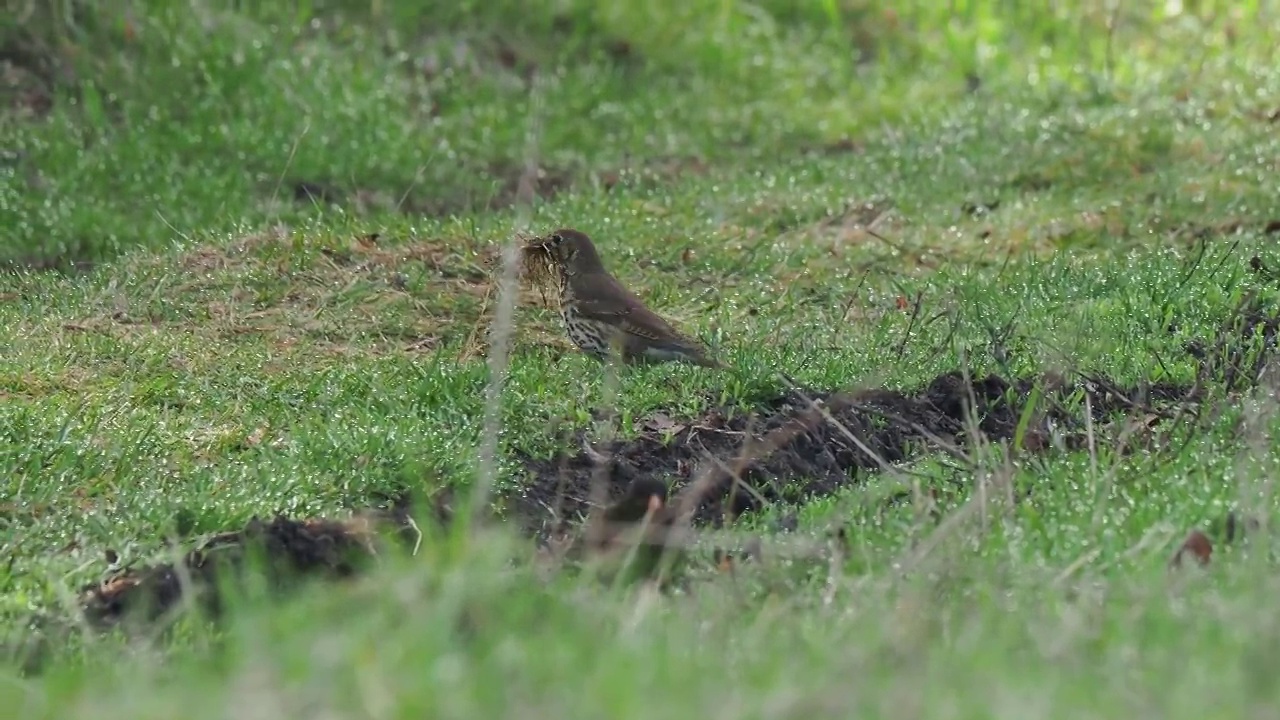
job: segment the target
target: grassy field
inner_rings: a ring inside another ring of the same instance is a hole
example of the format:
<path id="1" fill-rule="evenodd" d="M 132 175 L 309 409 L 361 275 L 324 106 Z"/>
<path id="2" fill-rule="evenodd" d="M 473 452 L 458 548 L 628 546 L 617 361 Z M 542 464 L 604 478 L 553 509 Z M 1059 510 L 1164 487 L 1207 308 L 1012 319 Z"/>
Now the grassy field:
<path id="1" fill-rule="evenodd" d="M 1268 717 L 1280 702 L 1276 575 L 1265 529 L 1275 516 L 1276 346 L 1280 292 L 1280 68 L 1271 3 L 1074 3 L 1068 4 L 730 1 L 395 3 L 365 0 L 220 4 L 19 4 L 0 25 L 0 615 L 0 705 L 41 717 L 676 717 Z M 404 500 L 424 533 L 414 553 L 383 549 L 371 567 L 340 583 L 316 578 L 282 597 L 251 581 L 218 622 L 188 613 L 171 625 L 101 630 L 82 616 L 83 589 L 123 567 L 173 560 L 172 548 L 264 518 L 337 518 Z M 672 593 L 603 586 L 536 546 L 587 509 L 587 440 L 634 473 L 655 473 L 681 487 L 812 408 L 816 397 L 831 411 L 742 475 L 760 497 L 730 523 L 718 495 L 698 515 L 699 540 Z M 526 284 L 504 304 L 503 246 L 566 225 L 591 234 L 612 271 L 659 312 L 705 340 L 730 370 L 661 364 L 610 373 L 567 341 L 552 301 Z M 1167 567 L 1183 539 L 1197 527 L 1212 541 L 1212 561 Z M 481 485 L 496 523 L 450 520 Z M 761 552 L 718 569 L 714 550 L 755 544 Z"/>

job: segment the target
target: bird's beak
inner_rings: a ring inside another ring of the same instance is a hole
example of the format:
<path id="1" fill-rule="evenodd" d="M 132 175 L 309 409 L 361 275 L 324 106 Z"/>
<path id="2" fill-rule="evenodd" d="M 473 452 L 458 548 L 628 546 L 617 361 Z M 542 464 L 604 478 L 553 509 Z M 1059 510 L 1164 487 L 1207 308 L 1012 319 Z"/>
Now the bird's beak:
<path id="1" fill-rule="evenodd" d="M 524 251 L 535 251 L 540 250 L 545 252 L 549 252 L 550 246 L 548 242 L 541 237 L 535 237 L 522 247 Z"/>

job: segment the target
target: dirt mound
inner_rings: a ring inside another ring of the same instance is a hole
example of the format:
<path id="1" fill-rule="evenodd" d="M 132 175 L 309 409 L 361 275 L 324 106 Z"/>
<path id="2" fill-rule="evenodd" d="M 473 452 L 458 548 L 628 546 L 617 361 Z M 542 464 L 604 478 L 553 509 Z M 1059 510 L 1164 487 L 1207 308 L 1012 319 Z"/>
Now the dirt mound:
<path id="1" fill-rule="evenodd" d="M 303 577 L 337 579 L 350 577 L 376 556 L 384 533 L 393 532 L 410 545 L 420 537 L 405 507 L 386 511 L 374 511 L 343 520 L 312 519 L 298 520 L 278 516 L 268 522 L 254 517 L 243 529 L 211 536 L 172 562 L 127 569 L 82 589 L 79 600 L 84 619 L 94 628 L 106 629 L 123 621 L 156 622 L 189 598 L 213 618 L 222 613 L 221 591 L 225 583 L 235 583 L 251 558 L 260 561 L 270 587 L 279 590 Z"/>
<path id="2" fill-rule="evenodd" d="M 1252 387 L 1275 352 L 1280 315 L 1262 310 L 1253 298 L 1247 298 L 1211 341 L 1188 344 L 1186 349 L 1201 365 L 1194 383 L 1151 383 L 1128 387 L 1100 375 L 1047 375 L 1009 380 L 993 374 L 974 378 L 960 371 L 944 373 L 913 394 L 881 389 L 848 392 L 790 391 L 759 404 L 753 414 L 731 407 L 713 408 L 696 418 L 676 422 L 664 416 L 634 439 L 589 449 L 581 432 L 574 441 L 584 449 L 549 459 L 518 455 L 529 480 L 512 500 L 518 519 L 537 536 L 555 534 L 586 513 L 593 476 L 605 477 L 608 498 L 617 498 L 637 474 L 666 477 L 677 494 L 695 478 L 705 477 L 693 521 L 717 525 L 725 519 L 760 507 L 764 502 L 797 501 L 833 493 L 855 481 L 858 473 L 875 472 L 924 451 L 967 448 L 978 438 L 990 442 L 1020 440 L 1022 450 L 1041 451 L 1060 443 L 1070 448 L 1084 443 L 1086 405 L 1096 427 L 1118 413 L 1154 420 L 1196 416 L 1211 387 L 1231 393 Z"/>
<path id="3" fill-rule="evenodd" d="M 1082 413 L 1067 406 L 1067 398 L 1076 393 L 1088 394 L 1095 422 L 1118 410 L 1155 411 L 1156 404 L 1195 399 L 1193 386 L 1157 385 L 1144 388 L 1120 388 L 1102 378 L 1069 382 L 1058 375 L 1009 381 L 994 374 L 968 381 L 960 371 L 940 375 L 916 394 L 879 389 L 839 393 L 792 391 L 766 401 L 761 414 L 734 413 L 732 408 L 714 408 L 697 418 L 647 431 L 635 439 L 547 460 L 523 456 L 520 460 L 533 478 L 517 502 L 522 517 L 541 518 L 530 529 L 539 534 L 555 529 L 545 507 L 560 507 L 560 517 L 567 521 L 586 511 L 591 480 L 600 462 L 606 462 L 610 496 L 620 493 L 636 475 L 668 476 L 677 491 L 704 472 L 710 473 L 706 496 L 695 515 L 695 522 L 718 524 L 725 514 L 736 515 L 759 508 L 762 501 L 797 500 L 830 494 L 853 482 L 856 471 L 875 471 L 905 460 L 924 448 L 962 447 L 972 442 L 970 408 L 979 434 L 988 441 L 1013 440 L 1023 410 L 1037 385 L 1046 401 L 1023 436 L 1023 446 L 1034 451 L 1050 444 L 1050 422 L 1070 445 L 1083 430 Z M 754 490 L 734 490 L 734 475 Z"/>

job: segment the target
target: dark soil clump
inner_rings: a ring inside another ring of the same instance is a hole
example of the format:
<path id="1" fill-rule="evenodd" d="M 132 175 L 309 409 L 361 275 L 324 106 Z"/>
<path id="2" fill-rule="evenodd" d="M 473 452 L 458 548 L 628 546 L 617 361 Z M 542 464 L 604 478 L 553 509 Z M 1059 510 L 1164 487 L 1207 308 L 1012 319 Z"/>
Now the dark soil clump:
<path id="1" fill-rule="evenodd" d="M 1033 387 L 1039 385 L 1046 399 L 1024 436 L 1023 447 L 1037 450 L 1049 445 L 1049 422 L 1054 422 L 1068 443 L 1073 443 L 1084 426 L 1080 411 L 1066 408 L 1065 398 L 1079 391 L 1089 396 L 1095 422 L 1117 410 L 1151 409 L 1153 404 L 1194 399 L 1195 388 L 1167 385 L 1122 389 L 1101 379 L 1069 382 L 1057 375 L 1009 381 L 996 375 L 968 380 L 958 371 L 940 375 L 917 394 L 880 389 L 838 393 L 792 391 L 765 402 L 761 414 L 733 413 L 732 408 L 715 408 L 688 422 L 665 443 L 662 433 L 646 433 L 635 439 L 548 460 L 522 457 L 524 467 L 533 477 L 517 503 L 520 517 L 533 519 L 536 534 L 555 529 L 544 508 L 559 506 L 564 521 L 585 513 L 592 479 L 603 456 L 607 458 L 610 497 L 621 492 L 635 476 L 651 474 L 669 478 L 674 488 L 686 486 L 701 473 L 710 473 L 704 496 L 694 516 L 695 522 L 718 524 L 726 514 L 734 516 L 760 507 L 760 501 L 797 500 L 831 494 L 852 483 L 857 472 L 875 471 L 905 460 L 926 447 L 959 449 L 973 442 L 973 430 L 987 441 L 1012 440 Z M 733 475 L 756 491 L 740 489 Z"/>
<path id="2" fill-rule="evenodd" d="M 297 520 L 278 516 L 268 522 L 254 517 L 243 529 L 219 534 L 205 540 L 173 562 L 127 569 L 81 590 L 80 605 L 86 622 L 101 630 L 127 620 L 149 624 L 161 619 L 189 598 L 212 618 L 222 615 L 221 589 L 225 583 L 234 583 L 251 560 L 259 560 L 272 589 L 282 589 L 303 577 L 338 579 L 351 577 L 377 555 L 380 531 L 395 530 L 410 544 L 419 536 L 405 511 L 399 509 L 352 517 L 348 520 Z"/>
<path id="3" fill-rule="evenodd" d="M 957 370 L 940 375 L 923 388 L 911 393 L 877 389 L 833 393 L 790 391 L 761 403 L 753 414 L 726 407 L 712 408 L 698 417 L 590 450 L 581 432 L 574 440 L 584 449 L 549 459 L 518 456 L 528 477 L 519 496 L 511 498 L 517 519 L 538 536 L 557 534 L 587 512 L 593 477 L 604 476 L 609 499 L 618 498 L 633 478 L 643 474 L 667 478 L 677 496 L 700 477 L 694 523 L 718 525 L 726 518 L 760 508 L 764 502 L 793 502 L 834 493 L 856 481 L 858 474 L 877 471 L 928 450 L 961 454 L 976 441 L 1009 442 L 1018 437 L 1018 428 L 1034 392 L 1040 393 L 1020 439 L 1020 449 L 1031 452 L 1083 446 L 1086 428 L 1084 407 L 1089 407 L 1095 430 L 1117 413 L 1148 418 L 1194 417 L 1214 387 L 1216 392 L 1239 392 L 1255 385 L 1274 355 L 1280 330 L 1280 314 L 1263 310 L 1249 297 L 1212 340 L 1187 347 L 1201 366 L 1194 383 L 1154 383 L 1126 386 L 1100 375 L 1047 375 L 1010 380 L 993 374 L 975 378 Z"/>

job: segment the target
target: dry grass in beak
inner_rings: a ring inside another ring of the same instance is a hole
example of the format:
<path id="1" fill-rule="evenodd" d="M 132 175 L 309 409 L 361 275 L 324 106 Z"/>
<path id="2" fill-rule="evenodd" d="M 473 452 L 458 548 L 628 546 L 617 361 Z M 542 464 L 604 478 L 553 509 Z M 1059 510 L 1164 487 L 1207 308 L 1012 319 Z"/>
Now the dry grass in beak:
<path id="1" fill-rule="evenodd" d="M 522 264 L 521 268 L 524 275 L 536 284 L 542 284 L 549 280 L 553 277 L 552 271 L 554 267 L 554 261 L 549 248 L 539 237 L 522 247 L 521 254 Z"/>
<path id="2" fill-rule="evenodd" d="M 549 246 L 539 238 L 535 238 L 521 248 L 521 275 L 526 279 L 543 294 L 544 303 L 546 299 L 545 290 L 555 286 L 555 262 L 551 254 Z"/>

